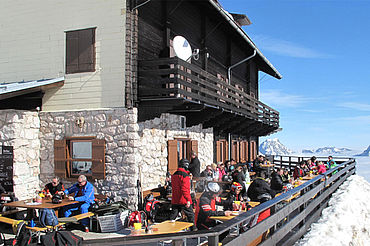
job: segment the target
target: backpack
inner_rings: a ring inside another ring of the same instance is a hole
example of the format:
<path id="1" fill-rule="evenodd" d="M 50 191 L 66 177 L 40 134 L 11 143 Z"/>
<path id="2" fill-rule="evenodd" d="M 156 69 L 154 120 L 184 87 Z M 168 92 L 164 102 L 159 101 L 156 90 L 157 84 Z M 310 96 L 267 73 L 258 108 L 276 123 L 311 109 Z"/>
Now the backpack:
<path id="1" fill-rule="evenodd" d="M 37 238 L 33 238 L 30 232 L 26 227 L 26 226 L 25 222 L 21 221 L 17 226 L 17 232 L 15 237 L 13 240 L 12 245 L 15 246 L 20 246 L 37 245 Z"/>
<path id="2" fill-rule="evenodd" d="M 45 227 L 46 226 L 54 226 L 58 225 L 59 222 L 54 210 L 52 209 L 44 208 L 46 209 L 40 209 L 40 212 L 39 221 L 41 225 L 41 226 Z"/>
<path id="3" fill-rule="evenodd" d="M 149 193 L 144 199 L 144 210 L 148 219 L 154 220 L 155 217 L 158 210 L 160 206 L 160 205 L 159 201 L 155 199 L 152 193 Z"/>
<path id="4" fill-rule="evenodd" d="M 99 216 L 111 215 L 120 213 L 129 209 L 128 208 L 127 202 L 123 201 L 116 201 L 118 202 L 108 203 L 110 204 L 104 203 L 100 203 L 100 206 L 98 203 L 94 203 L 91 207 L 91 212 Z"/>
<path id="5" fill-rule="evenodd" d="M 147 217 L 145 212 L 141 211 L 132 211 L 128 218 L 128 227 L 134 227 L 134 223 L 140 223 L 145 226 L 147 222 Z"/>
<path id="6" fill-rule="evenodd" d="M 78 236 L 73 233 L 69 231 L 54 231 L 52 232 L 48 232 L 44 235 L 41 236 L 41 243 L 42 245 L 65 246 L 78 246 L 82 245 L 83 238 Z"/>

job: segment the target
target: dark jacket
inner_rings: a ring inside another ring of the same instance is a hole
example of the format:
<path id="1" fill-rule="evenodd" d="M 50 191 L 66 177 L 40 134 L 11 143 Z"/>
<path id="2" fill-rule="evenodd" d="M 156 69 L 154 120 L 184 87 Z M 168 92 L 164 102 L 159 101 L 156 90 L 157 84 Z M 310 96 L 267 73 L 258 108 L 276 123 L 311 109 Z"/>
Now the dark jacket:
<path id="1" fill-rule="evenodd" d="M 244 189 L 245 187 L 245 183 L 244 185 L 245 180 L 245 176 L 243 172 L 244 171 L 240 172 L 236 170 L 237 171 L 234 171 L 233 175 L 232 173 L 233 182 L 236 182 L 242 185 L 243 187 Z"/>
<path id="2" fill-rule="evenodd" d="M 199 157 L 196 157 L 192 159 L 189 165 L 189 171 L 192 173 L 193 177 L 200 177 L 200 162 L 198 158 Z"/>
<path id="3" fill-rule="evenodd" d="M 300 166 L 296 166 L 295 170 L 294 168 L 293 177 L 294 179 L 298 179 L 297 178 L 305 176 L 305 172 Z"/>
<path id="4" fill-rule="evenodd" d="M 196 221 L 196 225 L 199 230 L 205 229 L 209 229 L 211 227 L 215 226 L 216 224 L 215 220 L 209 218 L 209 217 L 214 216 L 223 216 L 225 215 L 224 211 L 216 211 L 215 205 L 222 205 L 225 203 L 218 197 L 215 198 L 217 199 L 213 199 L 212 195 L 213 194 L 208 192 L 204 192 L 200 198 L 196 208 L 196 215 L 197 219 Z"/>
<path id="5" fill-rule="evenodd" d="M 189 200 L 192 205 L 192 199 L 190 193 L 190 179 L 189 172 L 182 168 L 178 168 L 178 170 L 171 176 L 172 192 L 172 198 L 171 203 L 174 204 L 181 205 L 185 205 Z"/>
<path id="6" fill-rule="evenodd" d="M 265 194 L 270 194 L 272 198 L 274 197 L 276 193 L 271 189 L 269 185 L 264 179 L 260 178 L 256 178 L 251 184 L 248 189 L 247 194 L 251 201 L 259 201 L 259 196 Z"/>
<path id="7" fill-rule="evenodd" d="M 231 191 L 227 194 L 226 199 L 223 203 L 224 209 L 224 210 L 228 210 L 232 211 L 233 209 L 233 202 L 236 201 L 241 201 L 243 200 L 242 197 L 241 193 L 237 194 L 232 191 Z"/>
<path id="8" fill-rule="evenodd" d="M 43 191 L 44 194 L 50 193 L 51 195 L 55 195 L 56 193 L 60 191 L 64 191 L 65 189 L 63 183 L 60 182 L 57 186 L 53 186 L 52 183 L 50 183 L 46 184 L 46 185 Z"/>
<path id="9" fill-rule="evenodd" d="M 262 168 L 261 165 L 263 162 L 261 162 L 257 157 L 253 162 L 253 171 L 259 171 L 264 169 Z"/>
<path id="10" fill-rule="evenodd" d="M 282 179 L 282 177 L 279 173 L 275 172 L 274 172 L 271 177 L 270 187 L 272 190 L 281 191 L 283 189 L 284 183 Z"/>

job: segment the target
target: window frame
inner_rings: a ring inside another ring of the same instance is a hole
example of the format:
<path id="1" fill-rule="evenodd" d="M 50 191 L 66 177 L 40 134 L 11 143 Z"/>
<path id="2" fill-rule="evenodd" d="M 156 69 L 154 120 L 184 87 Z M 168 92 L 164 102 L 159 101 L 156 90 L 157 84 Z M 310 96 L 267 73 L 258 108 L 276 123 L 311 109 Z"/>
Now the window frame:
<path id="1" fill-rule="evenodd" d="M 54 140 L 54 172 L 56 176 L 69 180 L 75 180 L 80 174 L 72 174 L 72 165 L 73 161 L 82 161 L 86 160 L 92 162 L 91 173 L 82 174 L 88 177 L 94 179 L 105 179 L 105 140 L 101 139 L 97 139 L 93 136 L 87 136 L 89 137 L 82 136 L 84 137 L 67 137 L 61 140 Z M 72 158 L 72 145 L 77 142 L 91 142 L 92 148 L 91 158 Z"/>
<path id="2" fill-rule="evenodd" d="M 88 28 L 75 30 L 65 31 L 66 40 L 65 53 L 65 74 L 71 74 L 89 72 L 95 72 L 96 60 L 96 27 L 91 27 L 93 28 Z M 83 36 L 91 30 L 91 36 L 88 36 L 89 40 L 88 39 L 84 40 L 87 36 Z M 91 57 L 88 59 L 84 58 L 87 56 L 86 55 Z M 73 59 L 73 55 L 76 55 L 75 59 Z M 87 60 L 84 62 L 83 58 Z M 87 46 L 81 46 L 85 44 Z M 72 54 L 75 52 L 77 54 Z M 87 41 L 89 41 L 87 45 Z M 86 68 L 82 67 L 86 66 Z M 89 60 L 89 62 L 86 61 Z"/>

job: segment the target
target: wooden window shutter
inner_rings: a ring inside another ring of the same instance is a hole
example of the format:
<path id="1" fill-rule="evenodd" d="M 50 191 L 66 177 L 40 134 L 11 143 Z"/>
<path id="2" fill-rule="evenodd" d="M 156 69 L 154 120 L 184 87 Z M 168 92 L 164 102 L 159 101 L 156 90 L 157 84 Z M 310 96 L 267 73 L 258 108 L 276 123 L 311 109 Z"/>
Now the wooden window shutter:
<path id="1" fill-rule="evenodd" d="M 74 73 L 78 71 L 78 60 L 79 56 L 78 45 L 78 32 L 76 31 L 66 32 L 66 72 L 67 74 L 72 73 Z"/>
<path id="2" fill-rule="evenodd" d="M 222 152 L 221 147 L 221 143 L 220 141 L 216 141 L 216 162 L 220 162 L 221 160 L 223 163 L 222 157 L 221 150 Z"/>
<path id="3" fill-rule="evenodd" d="M 101 139 L 93 139 L 92 142 L 92 157 L 93 161 L 92 166 L 92 175 L 93 179 L 104 179 L 105 177 L 105 140 Z"/>
<path id="4" fill-rule="evenodd" d="M 226 158 L 228 161 L 230 159 L 229 154 L 229 142 L 227 141 L 225 141 L 225 151 L 224 149 Z"/>
<path id="5" fill-rule="evenodd" d="M 240 147 L 240 162 L 244 163 L 246 161 L 245 156 L 245 143 L 246 142 L 242 141 L 239 143 Z"/>
<path id="6" fill-rule="evenodd" d="M 190 141 L 191 143 L 191 151 L 194 151 L 198 157 L 198 141 L 196 140 L 192 140 Z"/>
<path id="7" fill-rule="evenodd" d="M 95 71 L 95 54 L 94 56 L 95 50 L 95 28 L 91 29 L 87 29 L 78 31 L 78 45 L 79 59 L 78 57 L 79 62 L 79 66 L 78 70 L 82 72 L 91 71 Z"/>
<path id="8" fill-rule="evenodd" d="M 168 140 L 168 170 L 172 175 L 177 169 L 178 165 L 178 161 L 177 144 L 177 140 Z"/>
<path id="9" fill-rule="evenodd" d="M 55 175 L 61 178 L 66 178 L 66 140 L 64 139 L 62 140 L 54 140 L 54 169 Z"/>

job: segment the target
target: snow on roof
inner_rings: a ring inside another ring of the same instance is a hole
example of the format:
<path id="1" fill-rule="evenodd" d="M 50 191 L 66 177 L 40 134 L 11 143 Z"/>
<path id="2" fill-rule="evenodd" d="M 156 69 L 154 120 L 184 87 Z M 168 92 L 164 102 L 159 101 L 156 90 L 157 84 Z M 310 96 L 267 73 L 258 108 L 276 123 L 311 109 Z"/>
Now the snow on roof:
<path id="1" fill-rule="evenodd" d="M 29 81 L 12 82 L 8 82 L 0 83 L 0 99 L 3 98 L 7 98 L 12 97 L 11 94 L 13 93 L 22 91 L 27 92 L 27 90 L 35 89 L 40 88 L 38 89 L 43 89 L 45 86 L 50 85 L 64 81 L 64 77 L 60 77 L 58 78 L 48 79 L 44 79 Z"/>

